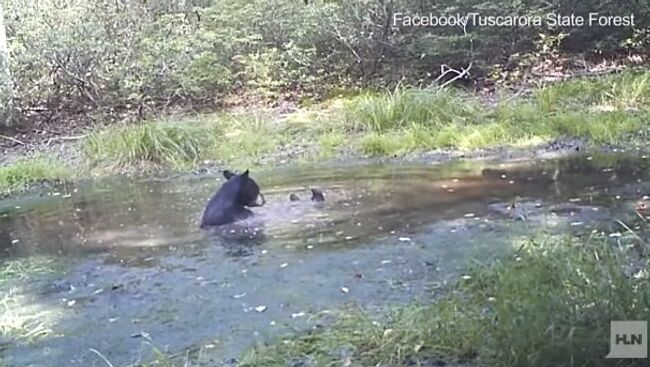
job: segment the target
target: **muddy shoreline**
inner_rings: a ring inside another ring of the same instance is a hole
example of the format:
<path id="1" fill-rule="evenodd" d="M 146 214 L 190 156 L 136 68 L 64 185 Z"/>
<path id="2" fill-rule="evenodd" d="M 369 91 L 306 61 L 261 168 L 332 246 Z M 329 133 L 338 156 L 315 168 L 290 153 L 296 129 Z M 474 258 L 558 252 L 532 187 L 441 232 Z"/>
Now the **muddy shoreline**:
<path id="1" fill-rule="evenodd" d="M 414 152 L 398 156 L 387 156 L 371 157 L 362 155 L 349 149 L 338 153 L 334 158 L 308 158 L 306 162 L 301 158 L 308 155 L 309 147 L 297 144 L 291 152 L 281 151 L 266 155 L 252 165 L 240 166 L 214 161 L 204 161 L 187 170 L 178 170 L 161 167 L 139 171 L 133 167 L 113 167 L 108 171 L 97 174 L 88 171 L 79 142 L 52 143 L 50 139 L 28 146 L 16 145 L 4 150 L 5 154 L 0 159 L 0 167 L 8 166 L 30 155 L 38 154 L 55 159 L 76 173 L 73 178 L 64 182 L 54 182 L 48 181 L 35 183 L 21 191 L 0 195 L 0 199 L 9 197 L 18 198 L 50 191 L 62 184 L 73 184 L 90 180 L 114 177 L 127 177 L 135 179 L 151 179 L 162 180 L 188 176 L 198 177 L 219 175 L 225 169 L 242 170 L 248 168 L 254 171 L 270 166 L 279 169 L 313 163 L 322 163 L 334 165 L 364 163 L 408 164 L 413 163 L 440 164 L 452 161 L 511 161 L 559 158 L 581 153 L 596 154 L 623 153 L 637 152 L 642 155 L 649 150 L 610 145 L 594 145 L 583 139 L 559 138 L 547 143 L 525 147 L 500 146 L 467 151 L 456 149 L 442 149 Z"/>

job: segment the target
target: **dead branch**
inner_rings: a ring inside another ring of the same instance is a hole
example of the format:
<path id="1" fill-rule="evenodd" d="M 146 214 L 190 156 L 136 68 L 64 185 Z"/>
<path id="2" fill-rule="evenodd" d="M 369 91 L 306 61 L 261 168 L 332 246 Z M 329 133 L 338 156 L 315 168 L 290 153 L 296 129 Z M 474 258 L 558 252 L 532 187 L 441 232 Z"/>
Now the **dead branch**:
<path id="1" fill-rule="evenodd" d="M 76 85 L 80 93 L 84 94 L 95 106 L 99 106 L 94 96 L 92 95 L 87 86 L 90 86 L 97 95 L 97 87 L 92 81 L 81 78 L 70 71 L 63 62 L 60 61 L 58 57 L 50 57 L 50 61 L 54 63 L 62 72 L 70 78 L 77 82 Z"/>
<path id="2" fill-rule="evenodd" d="M 87 134 L 83 134 L 85 135 L 73 136 L 67 136 L 55 137 L 52 139 L 57 140 L 69 141 L 72 140 L 78 140 L 86 138 L 89 135 Z"/>
<path id="3" fill-rule="evenodd" d="M 331 24 L 334 32 L 333 32 L 336 37 L 337 40 L 350 51 L 357 60 L 358 64 L 362 62 L 362 58 L 360 56 L 353 47 L 349 43 L 342 34 L 341 32 L 336 25 L 335 21 L 331 21 Z"/>
<path id="4" fill-rule="evenodd" d="M 19 140 L 12 137 L 7 136 L 3 135 L 0 135 L 0 138 L 2 138 L 16 143 L 23 146 L 26 146 L 27 144 Z"/>
<path id="5" fill-rule="evenodd" d="M 75 136 L 69 136 L 53 137 L 49 138 L 45 144 L 45 146 L 50 146 L 50 144 L 54 141 L 71 141 L 83 139 L 89 135 L 87 134 L 83 134 L 85 135 Z"/>
<path id="6" fill-rule="evenodd" d="M 450 73 L 455 73 L 455 76 L 438 87 L 438 89 L 443 89 L 450 84 L 466 76 L 472 68 L 474 59 L 474 53 L 473 40 L 470 36 L 469 40 L 470 46 L 470 61 L 467 67 L 459 70 L 452 68 L 445 64 L 441 65 L 441 74 L 435 81 L 436 84 L 446 75 Z M 466 29 L 466 25 L 462 25 L 462 29 L 465 36 L 468 36 Z"/>

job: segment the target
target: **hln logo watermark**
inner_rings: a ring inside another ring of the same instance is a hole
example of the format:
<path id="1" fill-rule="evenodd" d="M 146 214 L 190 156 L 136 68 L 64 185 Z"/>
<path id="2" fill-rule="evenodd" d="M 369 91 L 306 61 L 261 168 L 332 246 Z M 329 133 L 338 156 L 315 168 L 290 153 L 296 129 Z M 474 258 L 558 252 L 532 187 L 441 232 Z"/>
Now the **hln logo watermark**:
<path id="1" fill-rule="evenodd" d="M 610 352 L 605 358 L 648 358 L 647 350 L 648 344 L 648 334 L 647 321 L 611 321 L 610 330 Z"/>

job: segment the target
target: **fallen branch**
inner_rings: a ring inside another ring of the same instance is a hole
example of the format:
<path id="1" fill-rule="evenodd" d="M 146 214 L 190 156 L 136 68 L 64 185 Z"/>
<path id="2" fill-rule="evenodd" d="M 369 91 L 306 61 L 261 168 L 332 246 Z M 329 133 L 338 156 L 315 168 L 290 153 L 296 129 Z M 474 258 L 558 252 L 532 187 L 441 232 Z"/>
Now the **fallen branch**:
<path id="1" fill-rule="evenodd" d="M 74 140 L 78 140 L 86 138 L 89 135 L 87 134 L 83 134 L 85 135 L 75 136 L 71 136 L 53 137 L 48 139 L 45 145 L 48 146 L 52 143 L 52 141 L 58 140 L 67 141 Z"/>
<path id="2" fill-rule="evenodd" d="M 12 137 L 7 136 L 3 135 L 0 135 L 0 138 L 6 139 L 7 140 L 12 141 L 20 145 L 24 146 L 28 145 L 27 144 L 19 140 Z"/>
<path id="3" fill-rule="evenodd" d="M 438 87 L 440 89 L 444 88 L 455 81 L 464 77 L 468 74 L 472 67 L 473 66 L 474 56 L 473 39 L 470 37 L 469 41 L 470 45 L 469 54 L 470 52 L 470 61 L 467 67 L 459 70 L 452 68 L 445 64 L 441 65 L 441 74 L 435 81 L 436 84 L 446 75 L 450 73 L 455 73 L 455 76 Z M 462 28 L 462 29 L 465 36 L 468 36 L 466 29 L 466 24 Z"/>
<path id="4" fill-rule="evenodd" d="M 445 74 L 449 72 L 453 72 L 457 74 L 457 75 L 444 83 L 437 88 L 442 89 L 453 82 L 466 76 L 473 65 L 473 61 L 470 61 L 469 65 L 465 68 L 461 68 L 461 70 L 459 71 L 455 69 L 451 68 L 449 68 Z M 442 65 L 445 66 L 447 65 Z"/>
<path id="5" fill-rule="evenodd" d="M 85 135 L 73 136 L 69 136 L 55 137 L 52 139 L 59 140 L 78 140 L 86 138 L 89 134 L 83 134 Z"/>

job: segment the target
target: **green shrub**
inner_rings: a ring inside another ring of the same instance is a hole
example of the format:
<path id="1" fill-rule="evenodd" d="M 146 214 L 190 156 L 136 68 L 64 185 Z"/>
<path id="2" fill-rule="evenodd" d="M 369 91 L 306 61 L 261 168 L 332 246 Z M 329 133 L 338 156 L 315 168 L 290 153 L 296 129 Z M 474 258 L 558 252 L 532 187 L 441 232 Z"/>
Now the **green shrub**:
<path id="1" fill-rule="evenodd" d="M 393 86 L 404 78 L 409 82 L 431 82 L 441 64 L 466 66 L 472 57 L 478 74 L 482 68 L 511 55 L 520 55 L 536 51 L 540 32 L 553 40 L 558 29 L 519 28 L 517 33 L 506 27 L 468 28 L 466 34 L 456 27 L 393 27 L 392 16 L 395 12 L 416 12 L 428 6 L 420 1 L 406 0 L 391 1 L 367 0 L 353 2 L 313 1 L 306 5 L 290 0 L 211 0 L 191 0 L 180 2 L 118 2 L 107 0 L 62 2 L 54 0 L 31 2 L 1 0 L 5 11 L 17 108 L 29 117 L 42 116 L 47 119 L 92 111 L 111 112 L 129 110 L 152 113 L 163 107 L 217 105 L 225 94 L 253 93 L 273 98 L 279 93 L 322 92 L 339 87 L 374 86 Z M 521 5 L 520 1 L 502 0 L 495 3 L 481 0 L 463 0 L 448 4 L 436 4 L 435 12 L 442 15 L 476 11 L 482 14 L 524 15 L 599 11 L 603 14 L 635 13 L 637 22 L 636 27 L 584 27 L 572 30 L 556 47 L 561 51 L 596 52 L 602 54 L 623 48 L 640 52 L 647 49 L 650 6 L 642 2 L 623 4 L 593 0 Z M 638 91 L 648 89 L 640 84 L 629 89 L 624 85 L 611 91 L 629 102 L 637 103 Z M 392 113 L 368 106 L 368 113 L 387 114 Z M 553 108 L 553 97 L 548 98 L 545 108 Z M 396 92 L 392 103 L 399 104 L 400 92 Z M 380 117 L 375 127 L 386 127 Z M 473 53 L 468 51 L 472 39 Z"/>

